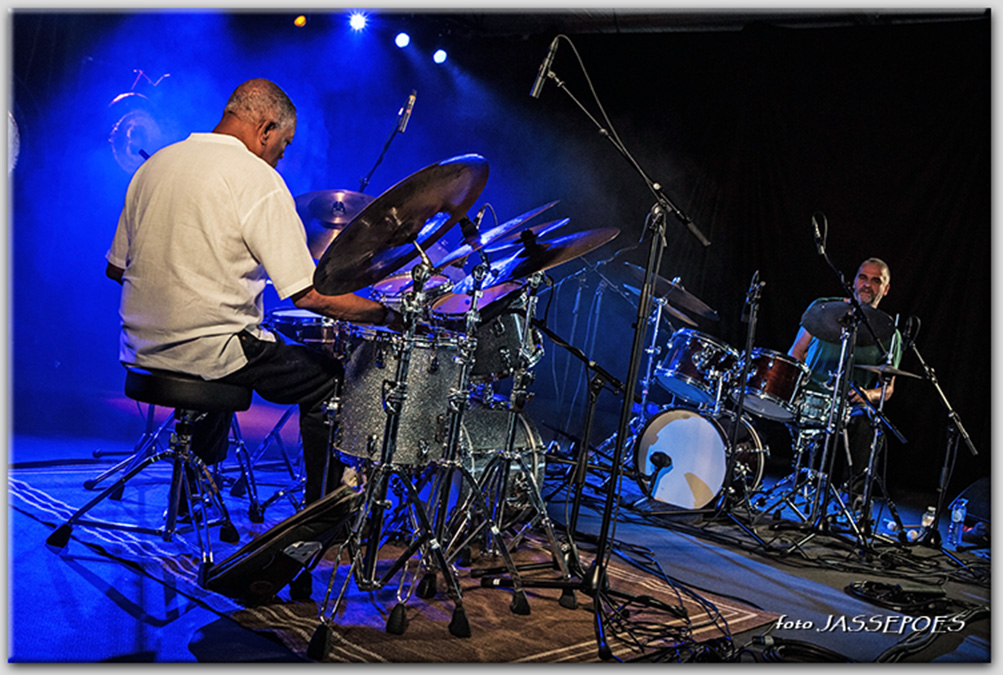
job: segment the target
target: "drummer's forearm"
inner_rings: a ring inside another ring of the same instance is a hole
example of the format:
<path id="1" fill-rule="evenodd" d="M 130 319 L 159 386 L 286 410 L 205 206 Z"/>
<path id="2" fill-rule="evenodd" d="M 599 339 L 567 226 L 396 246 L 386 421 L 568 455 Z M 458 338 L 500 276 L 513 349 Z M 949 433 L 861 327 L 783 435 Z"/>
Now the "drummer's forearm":
<path id="1" fill-rule="evenodd" d="M 387 320 L 387 312 L 385 307 L 379 303 L 361 297 L 352 293 L 332 296 L 319 294 L 313 287 L 293 295 L 291 299 L 297 308 L 312 311 L 335 319 L 360 323 L 380 325 Z"/>

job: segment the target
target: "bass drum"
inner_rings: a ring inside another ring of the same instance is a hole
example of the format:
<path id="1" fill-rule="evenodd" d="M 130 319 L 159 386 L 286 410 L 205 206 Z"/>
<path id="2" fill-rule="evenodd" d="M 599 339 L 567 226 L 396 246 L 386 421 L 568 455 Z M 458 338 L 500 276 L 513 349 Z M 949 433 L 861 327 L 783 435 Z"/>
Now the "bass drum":
<path id="1" fill-rule="evenodd" d="M 758 434 L 748 420 L 743 419 L 738 429 L 735 449 L 729 452 L 728 448 L 734 420 L 733 412 L 725 411 L 718 420 L 685 408 L 666 409 L 652 417 L 644 427 L 635 444 L 634 463 L 638 483 L 645 495 L 655 500 L 685 509 L 700 509 L 714 502 L 726 487 L 752 492 L 761 482 L 765 466 L 764 447 Z M 727 476 L 729 456 L 734 458 L 731 477 Z"/>
<path id="2" fill-rule="evenodd" d="M 533 485 L 517 459 L 509 459 L 509 474 L 504 491 L 505 507 L 505 526 L 519 519 L 525 511 L 532 508 L 531 490 L 541 491 L 546 472 L 545 447 L 540 434 L 530 418 L 521 412 L 516 414 L 516 431 L 514 449 L 519 455 L 523 464 L 532 474 Z M 461 425 L 460 447 L 462 463 L 483 488 L 484 473 L 493 460 L 505 447 L 510 412 L 503 408 L 489 408 L 476 405 L 464 412 Z M 470 494 L 466 481 L 458 492 L 461 500 Z M 490 507 L 494 508 L 494 494 L 485 494 Z"/>

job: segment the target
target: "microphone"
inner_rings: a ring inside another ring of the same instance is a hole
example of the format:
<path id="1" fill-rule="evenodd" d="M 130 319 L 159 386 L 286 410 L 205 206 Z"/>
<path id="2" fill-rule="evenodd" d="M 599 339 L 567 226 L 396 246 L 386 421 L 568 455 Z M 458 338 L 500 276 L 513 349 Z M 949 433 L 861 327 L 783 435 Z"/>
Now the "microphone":
<path id="1" fill-rule="evenodd" d="M 488 207 L 486 202 L 477 213 L 474 220 L 472 221 L 465 217 L 460 219 L 461 233 L 465 240 L 473 240 L 478 237 L 480 225 Z"/>
<path id="2" fill-rule="evenodd" d="M 541 92 L 547 76 L 554 59 L 558 44 L 558 39 L 556 36 L 551 43 L 548 51 L 543 61 L 540 66 L 535 80 L 532 86 L 530 94 L 531 98 L 539 98 Z"/>
<path id="3" fill-rule="evenodd" d="M 654 452 L 649 459 L 652 465 L 659 469 L 668 468 L 672 466 L 672 459 L 666 454 L 662 452 Z"/>
<path id="4" fill-rule="evenodd" d="M 404 133 L 413 110 L 416 99 L 416 90 L 413 89 L 410 94 L 405 104 L 399 113 L 399 117 L 397 129 L 398 133 Z"/>
<path id="5" fill-rule="evenodd" d="M 820 256 L 825 256 L 825 245 L 816 216 L 821 214 L 823 222 L 825 222 L 825 215 L 818 212 L 812 215 L 811 221 L 813 228 L 814 239 L 817 252 Z"/>
<path id="6" fill-rule="evenodd" d="M 912 348 L 918 335 L 921 325 L 920 319 L 914 315 L 910 315 L 906 320 L 903 332 L 903 345 L 902 350 L 907 351 Z"/>
<path id="7" fill-rule="evenodd" d="M 746 297 L 741 316 L 741 323 L 748 323 L 750 318 L 752 305 L 758 296 L 758 292 L 765 284 L 759 282 L 759 269 L 754 272 Z"/>

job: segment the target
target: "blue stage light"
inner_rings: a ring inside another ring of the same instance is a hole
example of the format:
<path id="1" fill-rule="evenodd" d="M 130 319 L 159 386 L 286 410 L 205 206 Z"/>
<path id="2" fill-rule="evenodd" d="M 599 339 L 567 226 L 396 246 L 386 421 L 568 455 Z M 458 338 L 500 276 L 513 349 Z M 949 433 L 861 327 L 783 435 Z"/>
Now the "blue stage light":
<path id="1" fill-rule="evenodd" d="M 350 15 L 349 24 L 352 29 L 357 32 L 362 31 L 367 26 L 367 16 L 361 12 L 354 12 Z"/>
<path id="2" fill-rule="evenodd" d="M 406 32 L 402 32 L 397 34 L 395 38 L 395 44 L 400 48 L 404 48 L 408 46 L 410 42 L 410 37 Z"/>
<path id="3" fill-rule="evenodd" d="M 439 49 L 434 52 L 433 57 L 433 61 L 437 64 L 441 64 L 445 62 L 447 58 L 447 54 L 445 50 Z"/>

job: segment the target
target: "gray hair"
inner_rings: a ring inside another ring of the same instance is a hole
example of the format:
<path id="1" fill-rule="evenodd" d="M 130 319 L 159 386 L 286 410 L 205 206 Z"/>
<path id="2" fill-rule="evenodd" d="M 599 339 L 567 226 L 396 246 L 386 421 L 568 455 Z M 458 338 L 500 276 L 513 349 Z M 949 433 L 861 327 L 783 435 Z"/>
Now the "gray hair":
<path id="1" fill-rule="evenodd" d="M 876 265 L 882 269 L 884 274 L 887 278 L 886 282 L 890 282 L 890 268 L 886 262 L 879 258 L 875 257 L 871 257 L 863 261 L 858 268 L 862 267 L 866 264 L 872 264 Z"/>
<path id="2" fill-rule="evenodd" d="M 269 117 L 274 116 L 279 129 L 284 129 L 296 122 L 296 109 L 291 100 L 279 86 L 267 79 L 257 78 L 243 83 L 232 93 L 225 108 L 225 112 L 231 113 L 248 122 L 257 124 Z"/>

